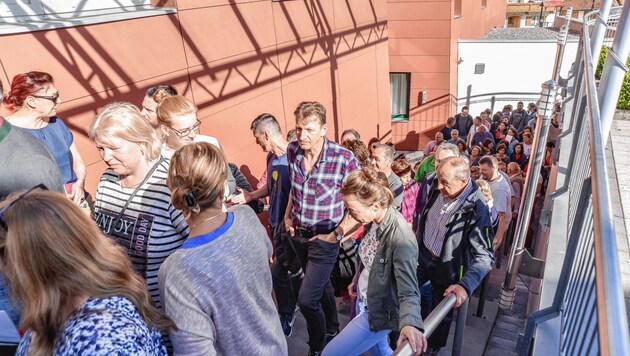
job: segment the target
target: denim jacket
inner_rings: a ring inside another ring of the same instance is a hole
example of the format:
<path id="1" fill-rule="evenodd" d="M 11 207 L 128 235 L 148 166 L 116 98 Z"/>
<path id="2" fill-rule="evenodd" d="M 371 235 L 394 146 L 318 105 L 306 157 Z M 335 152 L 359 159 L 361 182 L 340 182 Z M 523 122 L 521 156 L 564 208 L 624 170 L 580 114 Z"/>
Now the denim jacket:
<path id="1" fill-rule="evenodd" d="M 368 318 L 370 329 L 374 331 L 385 330 L 398 330 L 408 325 L 424 331 L 424 327 L 420 313 L 420 296 L 416 273 L 418 256 L 418 248 L 415 236 L 402 215 L 391 206 L 387 211 L 376 232 L 376 238 L 380 240 L 378 248 L 371 267 L 368 282 L 369 287 L 367 292 Z M 369 231 L 371 227 L 367 226 L 365 232 Z"/>

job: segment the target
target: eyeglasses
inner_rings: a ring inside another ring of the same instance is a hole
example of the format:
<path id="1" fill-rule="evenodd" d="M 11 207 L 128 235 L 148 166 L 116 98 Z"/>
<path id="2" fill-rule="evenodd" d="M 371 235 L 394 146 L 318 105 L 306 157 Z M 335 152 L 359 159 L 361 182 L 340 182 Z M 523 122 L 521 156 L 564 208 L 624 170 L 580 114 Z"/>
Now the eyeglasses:
<path id="1" fill-rule="evenodd" d="M 8 227 L 6 222 L 3 216 L 4 213 L 10 208 L 18 201 L 22 199 L 28 194 L 34 190 L 37 189 L 48 190 L 48 189 L 44 184 L 40 184 L 38 185 L 33 187 L 21 194 L 14 200 L 0 210 L 0 227 L 5 228 L 3 229 L 8 230 Z"/>
<path id="2" fill-rule="evenodd" d="M 32 97 L 44 99 L 49 100 L 56 103 L 58 100 L 60 96 L 58 92 L 57 92 L 52 95 L 47 96 L 39 95 L 31 95 Z"/>
<path id="3" fill-rule="evenodd" d="M 169 127 L 179 138 L 183 138 L 188 136 L 193 132 L 198 133 L 201 123 L 198 119 L 195 124 L 191 127 L 179 130 L 175 129 L 176 128 Z"/>

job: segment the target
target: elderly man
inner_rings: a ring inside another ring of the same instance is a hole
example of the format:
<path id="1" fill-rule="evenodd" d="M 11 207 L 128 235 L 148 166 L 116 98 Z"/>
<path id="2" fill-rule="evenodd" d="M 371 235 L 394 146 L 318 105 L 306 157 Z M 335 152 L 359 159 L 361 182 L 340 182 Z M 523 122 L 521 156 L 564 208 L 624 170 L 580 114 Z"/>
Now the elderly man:
<path id="1" fill-rule="evenodd" d="M 436 172 L 437 189 L 431 191 L 419 214 L 416 232 L 419 248 L 418 280 L 420 285 L 430 280 L 433 288 L 432 295 L 435 306 L 448 294 L 455 294 L 457 308 L 472 294 L 487 273 L 491 270 L 494 259 L 491 240 L 492 230 L 490 213 L 484 197 L 477 184 L 471 179 L 468 163 L 462 157 L 448 157 L 441 161 Z M 429 346 L 434 354 L 446 344 L 452 317 L 452 309 L 429 339 Z"/>
<path id="2" fill-rule="evenodd" d="M 293 247 L 305 273 L 298 297 L 298 304 L 302 313 L 306 320 L 309 337 L 310 355 L 320 355 L 327 341 L 338 334 L 339 324 L 330 276 L 339 252 L 339 243 L 344 236 L 350 234 L 357 224 L 347 216 L 340 190 L 342 183 L 349 173 L 359 168 L 359 163 L 350 151 L 327 139 L 326 109 L 319 102 L 301 102 L 295 111 L 297 137 L 299 141 L 288 143 L 287 152 L 291 190 L 290 197 L 285 216 L 286 229 L 290 235 L 289 240 Z"/>
<path id="3" fill-rule="evenodd" d="M 424 148 L 423 151 L 424 155 L 427 156 L 432 152 L 433 152 L 435 148 L 445 141 L 445 139 L 442 132 L 438 131 L 435 135 L 433 140 L 427 143 Z"/>
<path id="4" fill-rule="evenodd" d="M 459 133 L 457 129 L 453 129 L 451 132 L 451 138 L 446 142 L 456 145 L 459 141 Z"/>
<path id="5" fill-rule="evenodd" d="M 402 204 L 404 188 L 401 178 L 393 172 L 391 167 L 393 162 L 394 149 L 390 146 L 385 144 L 377 144 L 372 151 L 370 164 L 377 170 L 382 172 L 387 176 L 389 187 L 392 192 L 394 197 L 393 206 L 400 211 Z"/>
<path id="6" fill-rule="evenodd" d="M 482 179 L 486 180 L 489 184 L 492 192 L 493 204 L 497 211 L 499 216 L 499 223 L 494 237 L 493 246 L 497 251 L 502 243 L 512 218 L 512 198 L 513 194 L 510 182 L 499 169 L 497 158 L 490 156 L 485 156 L 481 158 L 479 166 Z"/>
<path id="7" fill-rule="evenodd" d="M 471 142 L 471 146 L 477 145 L 481 146 L 486 139 L 490 139 L 493 142 L 495 142 L 493 135 L 488 132 L 485 126 L 481 125 L 482 126 L 479 126 L 478 130 L 472 137 Z"/>
<path id="8" fill-rule="evenodd" d="M 434 171 L 430 172 L 422 179 L 416 200 L 416 208 L 414 212 L 412 228 L 416 235 L 422 234 L 422 232 L 417 231 L 419 218 L 426 205 L 429 203 L 428 199 L 432 192 L 437 191 L 437 182 L 435 169 L 436 171 L 442 162 L 449 157 L 459 157 L 460 153 L 456 145 L 448 143 L 442 143 L 436 150 L 434 155 L 429 157 L 434 158 Z M 433 305 L 432 290 L 430 281 L 425 281 L 421 286 L 420 290 L 421 294 L 421 314 L 423 318 L 427 317 Z"/>

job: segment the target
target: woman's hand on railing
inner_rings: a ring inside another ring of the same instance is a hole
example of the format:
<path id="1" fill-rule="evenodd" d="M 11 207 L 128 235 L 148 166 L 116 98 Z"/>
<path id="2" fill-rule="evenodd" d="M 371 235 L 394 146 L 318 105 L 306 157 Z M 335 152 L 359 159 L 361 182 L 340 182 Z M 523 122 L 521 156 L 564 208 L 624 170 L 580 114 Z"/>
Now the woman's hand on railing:
<path id="1" fill-rule="evenodd" d="M 408 325 L 403 327 L 400 331 L 400 335 L 397 344 L 398 348 L 406 339 L 413 350 L 415 356 L 419 356 L 427 350 L 428 343 L 423 333 L 419 330 L 412 326 Z"/>
<path id="2" fill-rule="evenodd" d="M 462 286 L 458 284 L 453 284 L 446 289 L 443 295 L 446 296 L 451 293 L 455 295 L 456 297 L 456 302 L 454 307 L 457 308 L 463 304 L 466 300 L 468 298 L 468 294 Z"/>

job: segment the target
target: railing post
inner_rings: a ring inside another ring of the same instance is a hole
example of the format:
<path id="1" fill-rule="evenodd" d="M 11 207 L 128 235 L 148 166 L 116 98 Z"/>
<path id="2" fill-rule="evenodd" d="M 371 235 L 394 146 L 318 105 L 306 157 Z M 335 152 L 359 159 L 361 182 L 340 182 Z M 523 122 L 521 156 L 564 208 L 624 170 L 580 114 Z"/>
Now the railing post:
<path id="1" fill-rule="evenodd" d="M 599 12 L 595 19 L 595 23 L 591 37 L 590 47 L 593 58 L 594 63 L 597 63 L 603 42 L 604 37 L 607 29 L 607 23 L 608 19 L 611 9 L 612 4 L 612 0 L 602 0 Z M 587 24 L 585 23 L 582 25 L 587 26 Z M 585 18 L 586 21 L 586 15 Z"/>
<path id="2" fill-rule="evenodd" d="M 600 114 L 602 125 L 602 134 L 604 141 L 604 145 L 607 142 L 619 96 L 626 72 L 628 71 L 626 64 L 628 56 L 630 52 L 630 27 L 626 23 L 628 19 L 630 11 L 630 4 L 627 0 L 624 5 L 615 35 L 612 47 L 608 50 L 608 54 L 605 61 L 598 92 L 598 100 L 600 107 Z M 597 63 L 598 58 L 594 56 L 593 61 Z"/>
<path id="3" fill-rule="evenodd" d="M 464 330 L 468 309 L 470 298 L 467 298 L 463 304 L 459 308 L 457 311 L 457 316 L 456 327 L 455 331 L 452 352 L 452 356 L 460 356 L 463 343 Z"/>
<path id="4" fill-rule="evenodd" d="M 545 153 L 547 136 L 552 114 L 554 101 L 557 89 L 556 81 L 550 80 L 542 84 L 539 113 L 542 113 L 540 121 L 536 123 L 534 149 L 530 156 L 529 166 L 524 190 L 525 194 L 519 209 L 520 214 L 517 221 L 514 243 L 510 256 L 505 280 L 502 286 L 499 301 L 499 308 L 511 310 L 516 292 L 516 280 L 519 266 L 520 266 L 525 250 L 524 246 L 528 227 L 530 223 L 533 204 L 535 197 L 537 184 Z"/>
<path id="5" fill-rule="evenodd" d="M 566 22 L 563 26 L 558 36 L 557 50 L 555 62 L 552 77 L 554 81 L 559 82 L 560 76 L 560 71 L 561 67 L 567 40 L 570 23 L 572 14 L 572 7 L 569 7 L 566 14 Z"/>
<path id="6" fill-rule="evenodd" d="M 629 330 L 625 310 L 625 304 L 619 269 L 619 262 L 615 231 L 612 219 L 613 213 L 605 152 L 605 147 L 596 87 L 594 81 L 594 69 L 588 65 L 585 72 L 587 80 L 586 88 L 588 107 L 590 161 L 593 210 L 593 229 L 595 260 L 595 273 L 599 351 L 601 355 L 627 355 L 630 350 Z M 589 50 L 584 54 L 585 62 L 596 61 Z"/>

